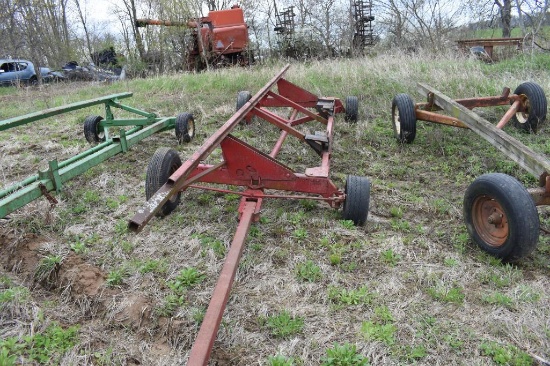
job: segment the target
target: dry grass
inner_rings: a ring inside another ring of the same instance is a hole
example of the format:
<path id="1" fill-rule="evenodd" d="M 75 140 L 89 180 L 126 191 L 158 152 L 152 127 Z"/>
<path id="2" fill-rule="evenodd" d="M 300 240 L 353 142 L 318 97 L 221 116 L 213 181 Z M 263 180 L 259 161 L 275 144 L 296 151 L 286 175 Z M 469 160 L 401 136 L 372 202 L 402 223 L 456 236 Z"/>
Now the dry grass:
<path id="1" fill-rule="evenodd" d="M 285 78 L 316 94 L 341 97 L 356 95 L 360 98 L 360 121 L 354 125 L 338 120 L 330 178 L 342 188 L 347 174 L 368 176 L 372 181 L 371 208 L 365 228 L 351 228 L 340 220 L 340 214 L 321 204 L 308 205 L 297 201 L 265 200 L 261 220 L 250 234 L 212 356 L 212 365 L 268 364 L 268 357 L 280 354 L 294 358 L 297 365 L 318 365 L 334 343 L 352 343 L 373 365 L 432 364 L 501 365 L 498 355 L 509 352 L 508 364 L 521 365 L 523 353 L 550 360 L 549 292 L 548 287 L 550 239 L 541 231 L 539 248 L 517 265 L 505 265 L 479 251 L 470 241 L 462 221 L 462 196 L 467 186 L 482 172 L 504 171 L 532 187 L 534 180 L 471 132 L 420 123 L 415 144 L 403 146 L 394 141 L 390 119 L 391 100 L 396 93 L 409 93 L 419 102 L 415 84 L 423 81 L 456 98 L 501 94 L 503 86 L 514 88 L 525 80 L 536 81 L 550 94 L 550 72 L 536 67 L 536 61 L 515 64 L 487 65 L 453 55 L 412 55 L 392 53 L 355 60 L 326 61 L 292 65 Z M 24 300 L 0 302 L 2 338 L 26 335 L 32 330 L 23 324 L 39 323 L 42 328 L 55 321 L 65 326 L 80 324 L 79 342 L 57 362 L 61 364 L 104 365 L 177 365 L 186 360 L 236 226 L 237 200 L 225 195 L 190 190 L 183 195 L 183 202 L 169 217 L 153 220 L 138 236 L 126 231 L 126 222 L 144 202 L 145 168 L 156 147 L 169 146 L 178 149 L 184 160 L 234 112 L 237 91 L 250 90 L 253 94 L 283 67 L 279 63 L 246 70 L 222 70 L 208 74 L 168 76 L 109 85 L 49 85 L 41 89 L 0 89 L 0 100 L 18 102 L 0 114 L 4 118 L 70 102 L 125 91 L 135 92 L 127 104 L 167 116 L 191 110 L 196 116 L 198 134 L 191 144 L 178 146 L 171 131 L 151 137 L 125 155 L 119 155 L 66 184 L 53 211 L 45 199 L 37 200 L 0 221 L 3 290 L 20 286 L 32 290 Z M 87 148 L 80 126 L 85 114 L 101 114 L 101 109 L 71 113 L 0 134 L 0 181 L 4 187 L 23 178 L 54 157 L 63 158 Z M 47 290 L 33 282 L 32 274 L 43 255 L 63 254 L 58 286 Z M 274 337 L 262 319 L 285 311 L 304 320 L 303 330 L 288 337 Z M 317 162 L 314 152 L 292 140 L 281 153 L 281 160 L 299 172 Z M 256 124 L 240 128 L 235 134 L 261 148 L 269 148 L 278 135 L 274 130 Z M 206 278 L 175 297 L 170 284 L 184 268 L 193 267 Z M 547 125 L 535 137 L 506 130 L 549 156 Z M 310 282 L 297 275 L 297 267 L 309 261 L 320 269 L 321 276 Z M 550 210 L 538 208 L 543 228 L 550 227 Z M 479 111 L 492 122 L 499 120 L 502 110 Z M 346 289 L 347 299 L 334 296 L 334 289 Z M 331 255 L 340 256 L 339 264 L 331 265 Z M 363 297 L 352 298 L 362 288 L 367 290 Z M 119 273 L 122 282 L 108 281 Z"/>

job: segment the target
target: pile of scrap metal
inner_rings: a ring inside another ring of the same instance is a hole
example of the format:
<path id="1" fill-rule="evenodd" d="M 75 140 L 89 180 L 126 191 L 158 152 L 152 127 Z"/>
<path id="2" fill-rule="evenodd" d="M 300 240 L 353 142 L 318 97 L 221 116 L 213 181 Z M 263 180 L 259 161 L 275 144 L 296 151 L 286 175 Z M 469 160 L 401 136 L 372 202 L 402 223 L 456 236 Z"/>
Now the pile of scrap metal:
<path id="1" fill-rule="evenodd" d="M 121 80 L 125 78 L 125 71 L 122 67 L 118 72 L 111 70 L 98 67 L 91 63 L 86 66 L 81 66 L 75 61 L 70 61 L 62 67 L 63 76 L 65 80 L 74 81 L 110 81 Z"/>
<path id="2" fill-rule="evenodd" d="M 87 66 L 81 66 L 75 61 L 67 62 L 62 68 L 63 79 L 71 81 L 108 81 L 121 80 L 125 78 L 125 71 L 124 67 L 120 65 L 119 61 L 121 56 L 117 55 L 113 47 L 110 47 L 100 51 L 91 53 L 90 56 L 93 62 L 88 64 Z"/>

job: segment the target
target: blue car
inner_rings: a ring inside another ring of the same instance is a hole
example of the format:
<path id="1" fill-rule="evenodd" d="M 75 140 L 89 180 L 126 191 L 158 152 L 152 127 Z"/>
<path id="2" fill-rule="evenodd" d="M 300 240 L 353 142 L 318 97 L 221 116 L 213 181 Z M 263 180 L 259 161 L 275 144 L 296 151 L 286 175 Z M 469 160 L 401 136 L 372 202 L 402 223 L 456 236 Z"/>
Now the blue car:
<path id="1" fill-rule="evenodd" d="M 4 59 L 0 59 L 0 85 L 34 85 L 39 81 L 33 63 L 26 60 Z M 56 72 L 52 72 L 49 68 L 41 67 L 40 70 L 43 82 L 46 82 L 58 79 L 63 77 L 63 75 Z"/>

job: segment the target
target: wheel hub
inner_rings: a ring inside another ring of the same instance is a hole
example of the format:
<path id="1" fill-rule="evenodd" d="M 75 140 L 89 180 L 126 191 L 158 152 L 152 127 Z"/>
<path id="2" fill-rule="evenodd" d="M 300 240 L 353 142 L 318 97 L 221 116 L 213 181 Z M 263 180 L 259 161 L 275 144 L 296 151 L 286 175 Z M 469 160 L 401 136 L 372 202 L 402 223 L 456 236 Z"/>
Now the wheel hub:
<path id="1" fill-rule="evenodd" d="M 509 234 L 509 230 L 508 221 L 503 207 L 494 199 L 488 196 L 481 196 L 476 199 L 472 207 L 473 221 L 476 231 L 487 244 L 493 247 L 501 247 L 506 241 Z"/>
<path id="2" fill-rule="evenodd" d="M 400 114 L 396 111 L 395 110 L 393 117 L 394 124 L 396 132 L 398 136 L 401 136 L 401 125 L 399 115 Z"/>
<path id="3" fill-rule="evenodd" d="M 528 99 L 522 94 L 520 97 L 521 101 L 522 99 L 521 110 L 516 113 L 516 118 L 519 123 L 523 124 L 527 122 L 529 117 L 530 106 L 529 99 Z"/>

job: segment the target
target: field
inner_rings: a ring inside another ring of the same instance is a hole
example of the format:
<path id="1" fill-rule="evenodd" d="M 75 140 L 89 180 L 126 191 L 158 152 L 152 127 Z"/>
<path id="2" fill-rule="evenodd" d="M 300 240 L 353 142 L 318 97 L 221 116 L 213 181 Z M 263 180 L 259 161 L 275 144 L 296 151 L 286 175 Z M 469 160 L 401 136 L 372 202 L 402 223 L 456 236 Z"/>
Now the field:
<path id="1" fill-rule="evenodd" d="M 342 213 L 314 200 L 264 200 L 260 221 L 252 227 L 211 357 L 211 365 L 531 365 L 550 360 L 550 235 L 550 208 L 538 207 L 542 230 L 536 251 L 516 264 L 503 263 L 480 250 L 469 238 L 462 217 L 463 194 L 475 178 L 490 171 L 511 174 L 529 188 L 538 185 L 534 179 L 472 131 L 419 122 L 415 143 L 399 144 L 392 135 L 391 100 L 398 93 L 409 93 L 417 103 L 426 97 L 416 94 L 416 82 L 426 83 L 454 98 L 500 95 L 504 86 L 513 89 L 524 81 L 535 81 L 550 95 L 550 57 L 527 54 L 490 65 L 452 53 L 443 55 L 387 53 L 353 60 L 338 60 L 293 64 L 284 78 L 320 96 L 358 96 L 360 116 L 356 124 L 337 117 L 330 178 L 342 188 L 347 175 L 367 176 L 371 182 L 370 212 L 365 227 L 356 227 L 341 218 Z M 271 64 L 245 69 L 229 69 L 199 74 L 176 74 L 109 84 L 57 84 L 34 88 L 0 88 L 1 119 L 95 97 L 128 91 L 135 95 L 123 103 L 164 116 L 193 112 L 198 133 L 190 144 L 178 145 L 173 132 L 161 132 L 65 184 L 54 209 L 43 196 L 0 221 L 0 365 L 29 364 L 64 365 L 178 365 L 186 362 L 237 224 L 238 196 L 192 190 L 186 191 L 178 208 L 166 218 L 154 218 L 139 235 L 127 230 L 127 221 L 145 201 L 145 172 L 150 158 L 161 145 L 177 149 L 184 161 L 234 113 L 237 93 L 245 89 L 254 94 L 285 65 Z M 53 158 L 62 160 L 88 148 L 81 129 L 85 115 L 104 113 L 92 107 L 0 133 L 0 184 L 3 188 L 40 170 Z M 285 144 L 279 159 L 298 172 L 319 162 L 312 150 L 294 139 Z M 271 147 L 279 132 L 259 122 L 238 127 L 234 134 L 260 148 Z M 504 130 L 538 152 L 550 156 L 548 123 L 536 134 L 525 134 L 508 125 Z M 497 123 L 505 111 L 504 107 L 475 110 L 490 122 Z"/>

